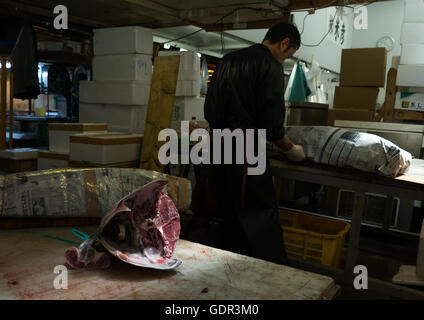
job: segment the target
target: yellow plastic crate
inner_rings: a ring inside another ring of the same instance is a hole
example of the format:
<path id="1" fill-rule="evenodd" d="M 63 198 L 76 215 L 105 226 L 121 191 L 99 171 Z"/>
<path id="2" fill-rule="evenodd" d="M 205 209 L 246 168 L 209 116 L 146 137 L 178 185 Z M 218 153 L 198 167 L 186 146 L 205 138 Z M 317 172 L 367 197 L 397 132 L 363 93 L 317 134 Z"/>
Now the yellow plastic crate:
<path id="1" fill-rule="evenodd" d="M 283 209 L 279 210 L 280 220 L 283 232 L 285 247 L 287 254 L 299 256 L 304 260 L 308 260 L 320 263 L 325 266 L 336 268 L 340 266 L 341 255 L 346 235 L 351 227 L 349 223 L 329 218 L 320 217 Z"/>

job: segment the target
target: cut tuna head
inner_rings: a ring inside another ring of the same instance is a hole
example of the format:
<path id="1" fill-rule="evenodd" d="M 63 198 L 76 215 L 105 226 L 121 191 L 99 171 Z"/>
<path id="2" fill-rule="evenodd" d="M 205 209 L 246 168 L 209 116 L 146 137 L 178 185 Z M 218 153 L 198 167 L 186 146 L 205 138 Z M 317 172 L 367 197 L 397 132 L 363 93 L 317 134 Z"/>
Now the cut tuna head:
<path id="1" fill-rule="evenodd" d="M 112 254 L 122 260 L 131 264 L 148 267 L 163 269 L 168 269 L 178 266 L 181 262 L 171 258 L 180 234 L 180 218 L 177 210 L 172 200 L 166 195 L 162 191 L 167 184 L 167 180 L 157 180 L 146 185 L 129 195 L 120 201 L 116 208 L 104 217 L 100 225 L 100 239 L 105 248 Z"/>

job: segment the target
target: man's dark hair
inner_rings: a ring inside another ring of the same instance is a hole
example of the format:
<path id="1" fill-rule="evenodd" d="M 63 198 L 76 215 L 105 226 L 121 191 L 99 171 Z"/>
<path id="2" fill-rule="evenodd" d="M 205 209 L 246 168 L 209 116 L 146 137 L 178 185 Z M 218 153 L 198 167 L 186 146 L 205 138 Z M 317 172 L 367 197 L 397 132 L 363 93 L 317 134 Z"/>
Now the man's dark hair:
<path id="1" fill-rule="evenodd" d="M 269 29 L 263 41 L 268 40 L 272 44 L 279 42 L 288 37 L 290 40 L 289 48 L 299 49 L 301 42 L 300 34 L 297 28 L 293 23 L 287 23 L 283 22 L 285 23 L 280 23 L 273 26 Z"/>

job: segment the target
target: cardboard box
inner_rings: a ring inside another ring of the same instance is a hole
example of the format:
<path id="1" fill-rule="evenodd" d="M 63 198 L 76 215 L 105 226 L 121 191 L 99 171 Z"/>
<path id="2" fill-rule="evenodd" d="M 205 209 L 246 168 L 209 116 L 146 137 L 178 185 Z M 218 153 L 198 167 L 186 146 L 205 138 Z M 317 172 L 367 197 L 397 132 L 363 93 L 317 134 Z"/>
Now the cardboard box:
<path id="1" fill-rule="evenodd" d="M 144 80 L 151 81 L 152 75 L 152 55 L 134 54 L 130 54 L 126 55 L 117 55 L 95 56 L 93 60 L 93 80 L 114 80 L 125 81 Z"/>
<path id="2" fill-rule="evenodd" d="M 400 37 L 401 44 L 420 44 L 424 43 L 424 22 L 416 22 L 414 23 L 405 23 L 402 25 L 401 38 Z"/>
<path id="3" fill-rule="evenodd" d="M 82 103 L 105 104 L 132 105 L 147 105 L 149 100 L 151 80 L 141 80 L 139 81 L 80 81 L 79 86 L 79 99 Z"/>
<path id="4" fill-rule="evenodd" d="M 48 127 L 49 131 L 49 151 L 55 152 L 69 154 L 69 136 L 79 133 L 89 133 L 93 134 L 100 133 L 106 133 L 108 129 L 108 125 L 105 123 L 50 123 Z"/>
<path id="5" fill-rule="evenodd" d="M 414 87 L 424 87 L 424 65 L 399 65 L 397 73 L 396 84 L 397 86 Z"/>
<path id="6" fill-rule="evenodd" d="M 343 120 L 364 121 L 372 121 L 374 117 L 375 112 L 373 111 L 368 110 L 348 109 L 329 109 L 328 126 L 334 126 L 335 119 L 336 120 Z"/>
<path id="7" fill-rule="evenodd" d="M 385 87 L 386 73 L 387 51 L 385 48 L 363 48 L 361 49 L 346 49 L 342 50 L 340 80 L 340 86 L 345 87 L 353 86 L 366 87 Z"/>
<path id="8" fill-rule="evenodd" d="M 337 109 L 362 109 L 375 110 L 379 91 L 379 87 L 336 87 L 334 100 L 333 107 Z"/>
<path id="9" fill-rule="evenodd" d="M 95 55 L 135 54 L 144 54 L 153 55 L 153 34 L 151 29 L 135 26 L 131 26 L 127 27 L 94 29 L 93 46 Z"/>
<path id="10" fill-rule="evenodd" d="M 423 16 L 424 8 L 424 1 L 422 0 L 405 0 L 404 21 L 404 23 L 413 22 L 424 22 L 424 14 Z"/>
<path id="11" fill-rule="evenodd" d="M 70 161 L 85 162 L 102 165 L 127 162 L 137 161 L 140 159 L 141 147 L 143 135 L 110 132 L 105 134 L 88 135 L 84 134 L 78 134 L 70 136 Z"/>
<path id="12" fill-rule="evenodd" d="M 424 44 L 403 44 L 401 47 L 401 57 L 400 64 L 403 65 L 417 65 L 424 64 Z"/>
<path id="13" fill-rule="evenodd" d="M 424 94 L 422 93 L 405 93 L 397 92 L 396 95 L 395 105 L 395 109 L 407 110 L 418 111 L 424 112 Z"/>
<path id="14" fill-rule="evenodd" d="M 148 106 L 146 105 L 122 105 L 100 104 L 93 104 L 79 103 L 79 118 L 81 122 L 96 122 L 107 123 L 110 131 L 119 132 L 123 132 L 143 134 L 145 129 Z"/>
<path id="15" fill-rule="evenodd" d="M 39 152 L 38 153 L 38 157 L 37 170 L 41 170 L 58 169 L 67 168 L 69 165 L 69 154 L 60 153 L 48 151 L 41 151 Z"/>

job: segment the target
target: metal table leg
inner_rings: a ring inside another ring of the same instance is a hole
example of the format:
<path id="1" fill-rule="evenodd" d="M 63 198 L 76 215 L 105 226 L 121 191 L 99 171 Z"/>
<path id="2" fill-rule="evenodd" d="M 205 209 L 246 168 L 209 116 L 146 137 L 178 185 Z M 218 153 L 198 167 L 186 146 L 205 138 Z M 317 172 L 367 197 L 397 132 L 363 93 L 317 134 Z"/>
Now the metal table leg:
<path id="1" fill-rule="evenodd" d="M 358 193 L 358 191 L 355 195 L 354 205 L 351 223 L 351 228 L 350 232 L 349 241 L 348 253 L 345 268 L 345 276 L 349 277 L 353 276 L 353 270 L 356 264 L 359 250 L 359 244 L 361 224 L 363 213 L 364 212 L 365 194 L 362 192 Z"/>

